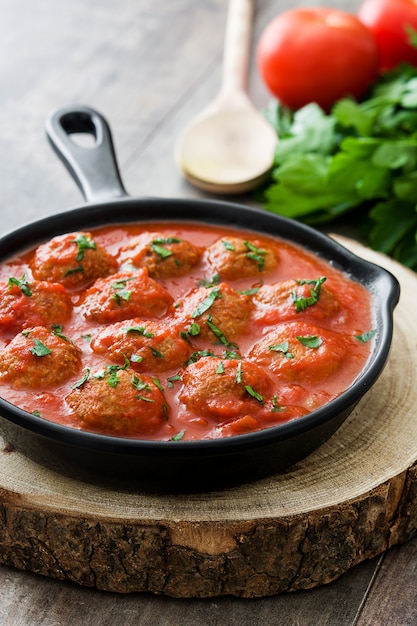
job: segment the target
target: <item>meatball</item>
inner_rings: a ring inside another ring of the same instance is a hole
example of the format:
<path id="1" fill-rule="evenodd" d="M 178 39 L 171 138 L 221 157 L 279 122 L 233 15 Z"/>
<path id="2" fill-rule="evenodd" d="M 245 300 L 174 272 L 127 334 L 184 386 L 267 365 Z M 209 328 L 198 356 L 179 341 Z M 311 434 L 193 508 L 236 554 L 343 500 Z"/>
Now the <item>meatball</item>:
<path id="1" fill-rule="evenodd" d="M 232 359 L 221 359 L 213 357 L 202 357 L 201 359 L 185 368 L 182 378 L 183 386 L 179 395 L 179 400 L 186 405 L 187 409 L 195 414 L 213 418 L 219 422 L 242 416 L 250 415 L 254 416 L 263 410 L 266 398 L 272 398 L 272 383 L 264 369 L 251 362 Z"/>
<path id="2" fill-rule="evenodd" d="M 233 280 L 255 276 L 270 272 L 276 267 L 277 263 L 276 255 L 273 249 L 266 247 L 259 241 L 255 239 L 249 241 L 238 237 L 233 237 L 227 236 L 220 239 L 206 249 L 205 259 L 212 268 L 213 272 L 218 274 L 222 280 Z"/>
<path id="3" fill-rule="evenodd" d="M 79 370 L 81 366 L 81 350 L 68 339 L 60 335 L 55 334 L 44 327 L 38 326 L 23 331 L 14 337 L 8 345 L 0 351 L 0 379 L 16 388 L 42 389 L 59 385 L 71 379 Z"/>
<path id="4" fill-rule="evenodd" d="M 190 344 L 182 338 L 178 329 L 174 326 L 157 321 L 145 321 L 135 318 L 110 325 L 101 330 L 91 343 L 93 351 L 100 354 L 107 354 L 111 360 L 122 365 L 127 357 L 132 367 L 137 371 L 153 371 L 157 372 L 166 371 L 184 364 L 187 360 L 191 352 Z"/>
<path id="5" fill-rule="evenodd" d="M 60 284 L 34 280 L 28 282 L 24 276 L 20 279 L 10 278 L 8 283 L 0 283 L 0 328 L 6 331 L 18 332 L 24 328 L 36 326 L 44 326 L 63 323 L 71 317 L 72 307 L 72 301 L 64 286 Z"/>
<path id="6" fill-rule="evenodd" d="M 166 289 L 149 277 L 147 269 L 143 268 L 137 272 L 120 272 L 109 277 L 97 279 L 93 285 L 85 292 L 81 300 L 80 305 L 83 314 L 86 319 L 99 323 L 112 323 L 135 317 L 157 317 L 165 314 L 173 299 Z"/>
<path id="7" fill-rule="evenodd" d="M 265 324 L 272 325 L 285 320 L 296 319 L 300 314 L 304 321 L 310 321 L 322 324 L 327 320 L 334 320 L 340 310 L 340 303 L 331 291 L 324 285 L 325 277 L 311 280 L 290 280 L 269 284 L 262 285 L 253 297 L 253 302 L 256 308 L 255 317 Z"/>
<path id="8" fill-rule="evenodd" d="M 99 277 L 105 277 L 117 270 L 117 264 L 115 258 L 93 240 L 91 233 L 79 231 L 55 237 L 48 242 L 39 246 L 36 250 L 31 263 L 32 273 L 36 279 L 54 282 L 58 282 L 70 289 L 74 289 L 88 285 Z"/>
<path id="9" fill-rule="evenodd" d="M 333 331 L 302 322 L 287 322 L 279 325 L 259 340 L 251 349 L 248 356 L 250 360 L 265 368 L 266 367 L 286 381 L 313 383 L 325 379 L 339 369 L 347 354 L 354 349 L 353 339 L 346 334 Z"/>
<path id="10" fill-rule="evenodd" d="M 156 232 L 151 233 L 145 233 L 132 239 L 130 243 L 121 249 L 119 259 L 122 264 L 128 262 L 137 267 L 147 267 L 150 276 L 156 278 L 166 278 L 184 275 L 188 273 L 200 261 L 202 250 L 188 241 L 175 236 L 169 236 Z"/>
<path id="11" fill-rule="evenodd" d="M 151 378 L 134 372 L 129 369 L 123 369 L 116 366 L 108 366 L 104 372 L 100 372 L 84 377 L 78 386 L 75 386 L 65 399 L 80 427 L 84 429 L 111 435 L 131 437 L 152 434 L 166 421 L 167 409 L 163 394 Z"/>
<path id="12" fill-rule="evenodd" d="M 251 300 L 248 296 L 240 294 L 224 282 L 213 288 L 200 287 L 183 299 L 179 304 L 176 310 L 176 316 L 185 326 L 193 324 L 195 330 L 193 334 L 205 340 L 215 342 L 219 341 L 225 344 L 236 339 L 244 332 L 248 325 L 253 307 Z"/>

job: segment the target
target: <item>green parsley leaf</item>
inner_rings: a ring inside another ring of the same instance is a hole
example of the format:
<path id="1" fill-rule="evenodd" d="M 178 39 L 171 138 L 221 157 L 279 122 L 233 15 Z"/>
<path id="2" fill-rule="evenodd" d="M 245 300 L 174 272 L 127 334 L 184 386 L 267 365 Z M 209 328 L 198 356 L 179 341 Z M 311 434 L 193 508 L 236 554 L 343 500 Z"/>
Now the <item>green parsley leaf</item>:
<path id="1" fill-rule="evenodd" d="M 223 240 L 221 241 L 226 250 L 231 251 L 235 251 L 235 246 L 227 240 Z"/>
<path id="2" fill-rule="evenodd" d="M 123 328 L 124 332 L 129 333 L 135 332 L 147 338 L 152 338 L 154 337 L 154 333 L 150 332 L 148 332 L 144 326 L 130 326 Z"/>
<path id="3" fill-rule="evenodd" d="M 381 75 L 369 89 L 367 98 L 357 102 L 350 98 L 345 98 L 337 102 L 328 115 L 315 104 L 310 104 L 294 112 L 275 101 L 269 103 L 266 115 L 277 131 L 279 138 L 275 151 L 274 164 L 269 181 L 261 192 L 260 200 L 266 210 L 319 226 L 338 219 L 350 212 L 355 212 L 349 223 L 356 225 L 371 247 L 388 255 L 417 271 L 417 135 L 417 67 L 407 64 L 402 64 L 394 69 Z M 417 41 L 417 32 L 407 25 L 406 29 L 411 42 Z"/>
<path id="4" fill-rule="evenodd" d="M 170 440 L 174 442 L 179 441 L 183 438 L 186 432 L 185 428 L 184 430 L 183 430 L 179 432 L 170 439 Z"/>
<path id="5" fill-rule="evenodd" d="M 365 343 L 369 341 L 375 336 L 376 332 L 376 330 L 372 330 L 368 331 L 363 333 L 364 334 L 356 335 L 355 337 L 357 340 L 363 343 Z"/>
<path id="6" fill-rule="evenodd" d="M 38 357 L 43 357 L 48 355 L 52 353 L 52 351 L 42 342 L 37 338 L 34 338 L 34 345 L 30 350 L 30 352 L 34 355 Z"/>
<path id="7" fill-rule="evenodd" d="M 76 260 L 81 261 L 84 257 L 84 252 L 89 249 L 96 250 L 96 244 L 90 237 L 80 234 L 71 242 L 77 244 L 77 249 L 78 247 L 77 253 Z"/>
<path id="8" fill-rule="evenodd" d="M 286 358 L 294 358 L 294 355 L 290 352 L 289 351 L 289 343 L 290 342 L 286 341 L 279 344 L 272 345 L 267 347 L 269 350 L 282 353 Z"/>
<path id="9" fill-rule="evenodd" d="M 191 315 L 192 319 L 200 316 L 203 314 L 211 307 L 215 300 L 221 298 L 222 296 L 220 289 L 218 287 L 214 287 L 209 293 L 207 297 L 203 299 L 203 300 L 196 309 Z"/>
<path id="10" fill-rule="evenodd" d="M 18 286 L 21 290 L 23 294 L 29 297 L 33 296 L 32 295 L 32 292 L 30 288 L 30 284 L 26 279 L 26 277 L 24 273 L 20 280 L 14 277 L 10 277 L 8 280 L 8 285 L 10 289 L 13 285 L 14 285 Z"/>
<path id="11" fill-rule="evenodd" d="M 322 345 L 323 341 L 319 336 L 315 335 L 313 336 L 297 336 L 296 339 L 303 345 L 312 349 L 316 349 Z"/>

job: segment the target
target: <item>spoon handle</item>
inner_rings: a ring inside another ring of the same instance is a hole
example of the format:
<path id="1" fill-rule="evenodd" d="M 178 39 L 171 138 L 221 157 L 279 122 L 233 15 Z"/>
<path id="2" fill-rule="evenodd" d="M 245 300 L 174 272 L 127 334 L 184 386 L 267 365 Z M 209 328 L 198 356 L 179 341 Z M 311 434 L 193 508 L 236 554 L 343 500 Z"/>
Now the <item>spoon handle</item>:
<path id="1" fill-rule="evenodd" d="M 223 58 L 223 70 L 221 90 L 222 94 L 233 92 L 239 92 L 246 91 L 246 87 L 249 64 L 252 32 L 253 7 L 253 0 L 230 0 L 228 10 L 225 38 Z"/>

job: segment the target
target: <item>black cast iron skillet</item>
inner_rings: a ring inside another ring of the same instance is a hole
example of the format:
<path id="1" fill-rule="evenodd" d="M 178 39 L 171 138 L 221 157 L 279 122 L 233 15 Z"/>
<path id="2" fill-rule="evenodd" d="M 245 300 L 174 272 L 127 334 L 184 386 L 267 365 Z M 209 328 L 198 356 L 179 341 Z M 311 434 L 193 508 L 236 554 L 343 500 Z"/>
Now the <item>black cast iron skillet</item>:
<path id="1" fill-rule="evenodd" d="M 165 442 L 132 440 L 90 433 L 52 423 L 30 414 L 0 399 L 0 429 L 7 441 L 30 458 L 57 471 L 87 481 L 119 486 L 181 491 L 216 488 L 249 481 L 284 470 L 305 457 L 329 438 L 340 426 L 364 394 L 378 378 L 387 360 L 393 332 L 393 310 L 399 298 L 399 283 L 389 272 L 357 257 L 323 234 L 297 222 L 260 210 L 228 202 L 184 199 L 132 198 L 127 195 L 120 178 L 109 127 L 102 115 L 87 107 L 71 107 L 57 110 L 47 119 L 46 130 L 51 144 L 74 178 L 88 202 L 76 208 L 39 220 L 10 232 L 0 239 L 0 261 L 61 233 L 93 228 L 97 226 L 150 220 L 202 222 L 254 230 L 294 242 L 328 260 L 366 286 L 372 292 L 374 325 L 377 330 L 372 356 L 366 368 L 352 386 L 340 396 L 323 407 L 299 419 L 258 432 L 218 440 Z M 72 133 L 88 133 L 96 139 L 93 147 L 82 147 L 71 139 Z"/>

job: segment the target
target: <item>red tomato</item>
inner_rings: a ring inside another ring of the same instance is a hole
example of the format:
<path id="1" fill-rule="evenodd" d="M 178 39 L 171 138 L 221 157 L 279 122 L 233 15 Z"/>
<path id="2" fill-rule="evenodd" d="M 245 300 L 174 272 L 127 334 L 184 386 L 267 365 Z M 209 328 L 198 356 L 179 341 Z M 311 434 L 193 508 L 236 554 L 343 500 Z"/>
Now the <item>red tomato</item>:
<path id="1" fill-rule="evenodd" d="M 376 78 L 378 71 L 378 53 L 375 38 L 356 16 L 340 10 L 319 7 L 289 10 L 276 17 L 266 28 L 261 35 L 257 49 L 257 60 L 260 73 L 268 88 L 277 99 L 291 108 L 296 109 L 310 102 L 316 102 L 327 111 L 334 102 L 348 95 L 359 98 Z"/>
<path id="2" fill-rule="evenodd" d="M 408 62 L 417 66 L 417 49 L 411 45 L 409 29 L 417 31 L 417 5 L 414 0 L 365 0 L 359 10 L 358 15 L 361 20 L 375 36 L 379 48 L 380 60 L 380 69 L 384 71 L 392 68 L 403 62 Z"/>

